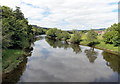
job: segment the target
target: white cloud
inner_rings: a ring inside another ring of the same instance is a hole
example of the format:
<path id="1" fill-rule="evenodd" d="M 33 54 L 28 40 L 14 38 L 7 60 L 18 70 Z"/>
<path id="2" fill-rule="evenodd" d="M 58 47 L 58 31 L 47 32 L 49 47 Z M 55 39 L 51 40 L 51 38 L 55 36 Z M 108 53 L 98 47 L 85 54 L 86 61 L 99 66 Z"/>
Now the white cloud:
<path id="1" fill-rule="evenodd" d="M 13 8 L 16 6 L 16 5 L 21 7 L 21 9 L 25 15 L 26 18 L 28 18 L 30 24 L 34 24 L 46 27 L 57 27 L 63 29 L 86 29 L 97 28 L 106 27 L 106 28 L 115 23 L 117 23 L 118 19 L 117 20 L 118 16 L 117 12 L 111 12 L 114 10 L 118 8 L 117 4 L 109 5 L 111 3 L 116 3 L 119 1 L 117 0 L 97 0 L 8 0 L 4 0 L 0 2 L 0 4 L 9 6 Z M 50 14 L 46 14 L 45 12 L 50 12 Z"/>

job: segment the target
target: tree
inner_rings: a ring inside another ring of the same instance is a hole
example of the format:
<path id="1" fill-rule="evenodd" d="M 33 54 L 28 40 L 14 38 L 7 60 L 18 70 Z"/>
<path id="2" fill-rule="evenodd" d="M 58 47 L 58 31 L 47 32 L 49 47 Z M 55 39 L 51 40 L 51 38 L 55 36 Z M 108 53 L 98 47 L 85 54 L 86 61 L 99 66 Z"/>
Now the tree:
<path id="1" fill-rule="evenodd" d="M 111 25 L 111 27 L 109 27 L 106 31 L 106 32 L 103 36 L 105 43 L 113 44 L 115 46 L 120 46 L 120 28 L 119 27 L 120 23 L 116 24 Z"/>
<path id="2" fill-rule="evenodd" d="M 94 45 L 97 39 L 97 35 L 98 35 L 94 30 L 90 30 L 89 32 L 88 30 L 87 36 L 86 34 L 87 37 L 87 41 L 90 43 L 87 45 Z"/>
<path id="3" fill-rule="evenodd" d="M 65 41 L 70 38 L 70 34 L 66 31 L 63 31 L 59 29 L 55 28 L 53 28 L 49 29 L 46 33 L 47 37 L 53 38 L 59 40 L 64 40 Z"/>
<path id="4" fill-rule="evenodd" d="M 49 37 L 53 37 L 53 38 L 57 37 L 56 33 L 57 35 L 57 28 L 53 28 L 49 29 L 46 33 L 46 35 Z"/>
<path id="5" fill-rule="evenodd" d="M 66 41 L 68 38 L 69 40 L 71 36 L 70 35 L 68 32 L 65 31 L 61 33 L 62 39 Z"/>
<path id="6" fill-rule="evenodd" d="M 103 36 L 105 43 L 108 43 L 112 44 L 113 42 L 114 37 L 116 37 L 118 32 L 116 31 L 109 31 L 107 32 L 103 35 Z"/>
<path id="7" fill-rule="evenodd" d="M 16 10 L 12 12 L 14 12 L 14 17 L 15 15 L 16 19 L 22 20 L 25 19 L 24 16 L 25 15 L 21 12 L 20 7 L 16 7 Z"/>
<path id="8" fill-rule="evenodd" d="M 120 32 L 120 27 L 119 29 L 120 23 L 116 24 L 116 23 L 112 25 L 106 30 L 109 31 L 116 31 Z"/>
<path id="9" fill-rule="evenodd" d="M 72 37 L 70 38 L 70 42 L 73 43 L 80 43 L 81 39 L 81 35 L 83 35 L 81 33 L 76 31 Z"/>
<path id="10" fill-rule="evenodd" d="M 3 35 L 2 41 L 3 45 L 1 46 L 4 48 L 18 48 L 16 49 L 22 48 L 22 49 L 27 47 L 30 46 L 30 42 L 29 44 L 31 38 L 33 38 L 32 32 L 33 34 L 32 28 L 29 24 L 28 26 L 28 22 L 26 18 L 24 18 L 24 15 L 21 11 L 19 7 L 16 7 L 16 11 L 15 9 L 14 11 L 8 7 L 4 6 L 2 6 L 1 5 L 0 10 L 2 10 L 2 14 L 0 11 L 0 15 L 3 17 L 1 18 L 0 19 L 2 19 L 3 22 L 2 27 L 2 37 Z"/>
<path id="11" fill-rule="evenodd" d="M 11 46 L 11 42 L 10 44 L 11 40 L 11 35 L 14 33 L 9 31 L 11 29 L 9 28 L 12 28 L 11 24 L 12 24 L 13 21 L 14 23 L 13 18 L 15 17 L 12 17 L 13 13 L 12 14 L 12 9 L 10 9 L 10 8 L 5 6 L 1 6 L 0 9 L 1 10 L 3 11 L 1 12 L 0 13 L 1 17 L 2 16 L 1 20 L 2 18 L 2 46 L 3 48 L 7 48 L 7 47 Z"/>

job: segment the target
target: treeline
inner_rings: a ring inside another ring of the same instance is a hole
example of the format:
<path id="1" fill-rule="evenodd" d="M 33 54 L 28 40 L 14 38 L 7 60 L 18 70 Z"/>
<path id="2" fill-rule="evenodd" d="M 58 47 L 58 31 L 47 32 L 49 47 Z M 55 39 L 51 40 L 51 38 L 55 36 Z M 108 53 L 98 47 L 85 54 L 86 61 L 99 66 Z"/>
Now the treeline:
<path id="1" fill-rule="evenodd" d="M 80 44 L 81 42 L 90 46 L 96 45 L 97 44 L 101 44 L 99 43 L 104 42 L 106 44 L 111 44 L 115 46 L 120 46 L 120 30 L 118 26 L 120 25 L 120 23 L 116 24 L 110 25 L 112 26 L 107 29 L 103 31 L 105 31 L 105 33 L 101 35 L 97 35 L 99 34 L 94 30 L 85 31 L 81 31 L 73 30 L 72 32 L 70 31 L 63 31 L 59 29 L 55 28 L 49 29 L 46 33 L 47 37 L 55 40 L 61 40 L 69 42 L 74 43 Z M 102 40 L 98 38 L 100 38 L 101 36 Z"/>
<path id="2" fill-rule="evenodd" d="M 61 40 L 65 40 L 65 41 L 71 37 L 69 33 L 67 31 L 63 31 L 59 29 L 55 28 L 53 28 L 49 29 L 46 33 L 47 37 L 52 39 Z"/>
<path id="3" fill-rule="evenodd" d="M 101 42 L 98 37 L 99 36 L 98 33 L 95 32 L 95 30 L 85 31 L 79 31 L 75 30 L 71 31 L 64 31 L 56 28 L 44 29 L 33 26 L 34 25 L 29 25 L 28 22 L 27 18 L 24 17 L 24 15 L 21 11 L 19 7 L 15 7 L 17 8 L 14 10 L 6 6 L 0 6 L 0 19 L 2 19 L 2 48 L 5 49 L 9 48 L 16 49 L 23 49 L 29 47 L 30 43 L 36 35 L 46 34 L 48 38 L 49 38 L 57 40 L 61 40 L 73 43 L 78 43 L 76 44 L 83 42 L 87 43 L 87 45 L 92 45 L 97 44 Z M 119 24 L 113 24 L 112 26 L 105 30 L 105 34 L 101 35 L 102 37 L 102 42 L 105 42 L 105 44 L 113 44 L 115 46 L 119 46 L 120 44 L 120 33 Z"/>
<path id="4" fill-rule="evenodd" d="M 47 37 L 50 38 L 57 40 L 61 40 L 66 41 L 73 43 L 75 43 L 79 44 L 82 40 L 82 35 L 84 34 L 86 34 L 82 31 L 73 30 L 71 34 L 69 32 L 60 30 L 61 29 L 53 28 L 51 29 L 49 29 L 46 33 Z M 97 38 L 97 33 L 93 30 L 91 30 L 87 32 L 87 39 L 90 43 L 95 41 Z"/>
<path id="5" fill-rule="evenodd" d="M 30 46 L 30 42 L 31 42 L 35 35 L 38 35 L 42 33 L 44 31 L 41 29 L 37 29 L 39 28 L 33 27 L 34 26 L 28 24 L 28 22 L 27 18 L 25 18 L 23 13 L 21 12 L 20 7 L 16 7 L 16 9 L 14 10 L 6 6 L 0 6 L 0 16 L 3 16 L 0 19 L 2 19 L 2 48 L 5 49 L 22 49 L 26 48 Z"/>

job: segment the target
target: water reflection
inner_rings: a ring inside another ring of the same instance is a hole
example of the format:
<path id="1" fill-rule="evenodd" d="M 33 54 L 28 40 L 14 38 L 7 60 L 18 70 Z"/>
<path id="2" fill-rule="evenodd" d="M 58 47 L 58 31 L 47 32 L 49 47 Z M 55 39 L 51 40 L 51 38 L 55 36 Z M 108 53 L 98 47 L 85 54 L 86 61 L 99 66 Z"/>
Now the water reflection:
<path id="1" fill-rule="evenodd" d="M 45 39 L 50 46 L 54 48 L 62 48 L 66 49 L 69 48 L 69 44 L 67 42 L 63 42 L 58 40 L 54 40 L 47 38 L 45 38 Z"/>
<path id="2" fill-rule="evenodd" d="M 27 58 L 27 57 L 32 55 L 33 46 L 30 46 L 35 44 L 33 43 L 37 40 L 41 40 L 37 38 L 32 38 L 34 39 L 31 39 L 29 43 L 29 47 L 25 48 L 24 50 L 25 54 L 22 56 L 21 55 L 22 59 L 21 57 L 22 61 L 18 66 L 17 64 L 17 66 L 14 70 L 8 73 L 2 73 L 2 84 L 11 83 L 11 84 L 15 84 L 19 81 L 21 76 L 26 68 L 26 64 L 28 59 Z"/>
<path id="3" fill-rule="evenodd" d="M 97 53 L 94 49 L 94 48 L 91 47 L 90 49 L 86 49 L 84 52 L 86 53 L 87 58 L 88 58 L 90 63 L 94 63 L 94 61 L 95 61 L 97 57 Z"/>
<path id="4" fill-rule="evenodd" d="M 70 46 L 73 50 L 73 52 L 75 52 L 77 54 L 81 52 L 82 52 L 82 51 L 79 45 L 77 44 L 70 44 Z"/>
<path id="5" fill-rule="evenodd" d="M 45 38 L 45 39 L 50 46 L 54 48 L 64 48 L 66 51 L 68 48 L 72 48 L 73 49 L 73 53 L 74 52 L 77 54 L 81 52 L 82 52 L 82 51 L 79 45 L 77 44 L 70 44 L 67 42 L 66 41 L 54 40 L 47 38 Z"/>
<path id="6" fill-rule="evenodd" d="M 101 51 L 103 50 L 95 49 L 90 47 L 84 46 L 80 46 L 76 44 L 70 44 L 66 42 L 48 39 L 46 38 L 44 39 L 43 37 L 42 39 L 38 37 L 38 40 L 34 43 L 33 50 L 30 57 L 28 57 L 28 61 L 26 59 L 23 63 L 19 69 L 19 67 L 12 72 L 12 74 L 4 76 L 4 81 L 27 82 L 114 82 L 118 81 L 118 73 L 120 73 L 120 57 Z M 27 61 L 27 65 L 26 62 L 26 60 Z"/>
<path id="7" fill-rule="evenodd" d="M 11 73 L 3 74 L 2 79 L 2 84 L 6 84 L 8 82 L 12 82 L 12 84 L 15 84 L 19 81 L 20 77 L 24 71 L 26 66 L 27 60 L 27 59 L 26 57 L 23 61 L 23 62 L 20 63 L 17 68 L 10 72 Z"/>
<path id="8" fill-rule="evenodd" d="M 106 60 L 106 65 L 110 67 L 114 72 L 118 72 L 120 75 L 120 56 L 111 54 L 104 51 L 102 54 L 104 59 Z"/>

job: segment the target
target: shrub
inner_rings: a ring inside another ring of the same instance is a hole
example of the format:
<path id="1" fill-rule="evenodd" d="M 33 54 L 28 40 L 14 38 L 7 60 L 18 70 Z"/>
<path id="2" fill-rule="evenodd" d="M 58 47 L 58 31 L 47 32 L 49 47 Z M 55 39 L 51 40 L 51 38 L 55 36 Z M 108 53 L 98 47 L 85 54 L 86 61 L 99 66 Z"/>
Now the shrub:
<path id="1" fill-rule="evenodd" d="M 81 33 L 80 32 L 76 32 L 70 39 L 70 42 L 73 43 L 80 43 L 81 39 Z"/>

